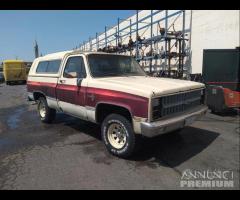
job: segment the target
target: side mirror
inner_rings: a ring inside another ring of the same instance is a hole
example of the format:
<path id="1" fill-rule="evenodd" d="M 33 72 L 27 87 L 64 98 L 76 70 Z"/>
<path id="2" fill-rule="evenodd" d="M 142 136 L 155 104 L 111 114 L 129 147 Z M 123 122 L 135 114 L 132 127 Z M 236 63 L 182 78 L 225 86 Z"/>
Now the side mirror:
<path id="1" fill-rule="evenodd" d="M 81 86 L 81 85 L 83 78 L 77 78 L 77 86 Z"/>

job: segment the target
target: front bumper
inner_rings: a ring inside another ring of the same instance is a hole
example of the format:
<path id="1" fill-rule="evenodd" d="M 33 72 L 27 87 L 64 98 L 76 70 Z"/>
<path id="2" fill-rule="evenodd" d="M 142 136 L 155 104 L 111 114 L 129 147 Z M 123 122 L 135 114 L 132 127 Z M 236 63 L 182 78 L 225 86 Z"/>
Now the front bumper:
<path id="1" fill-rule="evenodd" d="M 186 113 L 179 115 L 181 116 L 176 116 L 171 118 L 165 119 L 159 121 L 148 123 L 150 122 L 141 122 L 141 134 L 147 137 L 153 137 L 158 135 L 176 130 L 184 127 L 185 126 L 189 125 L 195 121 L 196 119 L 205 114 L 208 108 L 206 107 L 208 106 L 201 106 L 199 107 L 193 111 Z"/>

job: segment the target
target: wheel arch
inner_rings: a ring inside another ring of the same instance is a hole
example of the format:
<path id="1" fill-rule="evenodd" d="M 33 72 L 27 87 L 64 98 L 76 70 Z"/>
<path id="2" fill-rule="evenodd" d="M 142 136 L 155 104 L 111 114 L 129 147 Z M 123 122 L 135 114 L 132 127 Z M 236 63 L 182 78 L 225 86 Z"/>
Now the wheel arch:
<path id="1" fill-rule="evenodd" d="M 34 91 L 33 93 L 33 97 L 36 102 L 40 97 L 44 97 L 46 100 L 46 95 L 44 93 L 40 91 Z"/>
<path id="2" fill-rule="evenodd" d="M 132 124 L 133 115 L 131 109 L 128 105 L 112 102 L 98 102 L 96 106 L 95 113 L 95 121 L 98 123 L 102 123 L 102 122 L 107 115 L 115 113 L 115 114 L 119 114 L 129 119 L 130 123 Z"/>

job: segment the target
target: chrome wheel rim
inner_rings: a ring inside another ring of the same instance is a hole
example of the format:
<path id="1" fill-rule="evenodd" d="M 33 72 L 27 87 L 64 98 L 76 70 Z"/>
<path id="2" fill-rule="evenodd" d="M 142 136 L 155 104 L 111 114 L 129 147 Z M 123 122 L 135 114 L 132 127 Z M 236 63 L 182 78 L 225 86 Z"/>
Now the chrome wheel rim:
<path id="1" fill-rule="evenodd" d="M 124 147 L 126 143 L 126 132 L 125 128 L 121 125 L 117 123 L 113 123 L 109 126 L 107 134 L 108 138 L 109 141 L 112 146 L 117 149 L 120 149 Z"/>
<path id="2" fill-rule="evenodd" d="M 43 102 L 41 101 L 39 105 L 39 113 L 42 118 L 44 118 L 46 115 L 46 108 Z"/>

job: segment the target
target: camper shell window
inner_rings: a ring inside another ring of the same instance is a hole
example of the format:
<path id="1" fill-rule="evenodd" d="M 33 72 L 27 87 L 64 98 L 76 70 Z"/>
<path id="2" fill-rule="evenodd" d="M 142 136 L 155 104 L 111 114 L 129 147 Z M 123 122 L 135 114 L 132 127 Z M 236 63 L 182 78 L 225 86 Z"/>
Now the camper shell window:
<path id="1" fill-rule="evenodd" d="M 60 67 L 61 61 L 62 60 L 54 60 L 50 61 L 43 61 L 39 62 L 38 67 L 37 65 L 36 73 L 52 73 L 50 74 L 58 73 Z"/>

